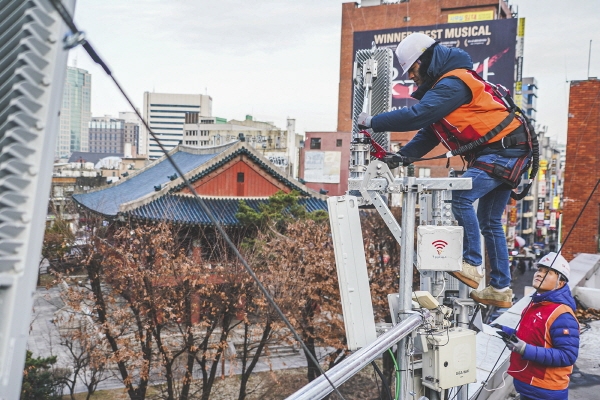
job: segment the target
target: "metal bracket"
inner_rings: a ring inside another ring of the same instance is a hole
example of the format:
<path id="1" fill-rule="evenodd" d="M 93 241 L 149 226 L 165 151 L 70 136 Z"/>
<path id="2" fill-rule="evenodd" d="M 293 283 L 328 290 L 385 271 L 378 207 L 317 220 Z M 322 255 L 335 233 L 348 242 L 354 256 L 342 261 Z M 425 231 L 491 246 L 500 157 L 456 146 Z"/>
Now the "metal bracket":
<path id="1" fill-rule="evenodd" d="M 81 31 L 78 32 L 66 34 L 63 40 L 63 49 L 68 50 L 78 46 L 78 45 L 82 44 L 87 41 L 86 40 L 85 33 Z"/>
<path id="2" fill-rule="evenodd" d="M 461 319 L 458 323 L 465 326 L 461 326 L 464 328 L 471 329 L 475 328 L 476 331 L 481 331 L 483 325 L 480 310 L 480 304 L 471 299 L 459 298 L 453 299 L 453 311 L 455 315 L 459 315 Z"/>
<path id="3" fill-rule="evenodd" d="M 400 245 L 401 243 L 401 227 L 393 216 L 387 205 L 387 201 L 382 196 L 380 192 L 387 192 L 392 193 L 402 191 L 404 185 L 400 185 L 394 184 L 394 177 L 386 164 L 378 160 L 374 160 L 368 166 L 359 190 L 364 199 L 373 204 L 382 218 L 387 224 L 392 234 Z M 382 187 L 376 188 L 370 187 L 370 182 L 372 178 L 384 178 L 387 184 Z"/>

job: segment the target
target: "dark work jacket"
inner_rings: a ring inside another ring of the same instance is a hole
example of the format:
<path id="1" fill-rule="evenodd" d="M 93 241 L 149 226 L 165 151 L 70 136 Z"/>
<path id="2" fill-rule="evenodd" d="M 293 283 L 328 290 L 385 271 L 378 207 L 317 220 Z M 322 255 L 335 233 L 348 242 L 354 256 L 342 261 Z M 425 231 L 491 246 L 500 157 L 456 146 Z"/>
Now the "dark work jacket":
<path id="1" fill-rule="evenodd" d="M 417 104 L 374 116 L 371 121 L 371 126 L 374 132 L 392 131 L 399 132 L 419 130 L 415 137 L 401 149 L 400 153 L 404 156 L 419 158 L 431 151 L 439 144 L 439 140 L 429 125 L 445 117 L 459 107 L 470 102 L 472 98 L 471 90 L 457 77 L 445 77 L 435 84 L 433 88 L 421 87 L 411 96 L 420 100 Z M 471 70 L 473 66 L 470 56 L 463 50 L 456 48 L 449 48 L 438 44 L 434 49 L 433 57 L 428 70 L 429 75 L 439 77 L 452 70 L 462 68 Z M 507 157 L 518 157 L 527 153 L 526 150 L 509 149 L 493 150 L 484 147 L 477 151 L 479 155 L 493 153 L 497 153 Z"/>

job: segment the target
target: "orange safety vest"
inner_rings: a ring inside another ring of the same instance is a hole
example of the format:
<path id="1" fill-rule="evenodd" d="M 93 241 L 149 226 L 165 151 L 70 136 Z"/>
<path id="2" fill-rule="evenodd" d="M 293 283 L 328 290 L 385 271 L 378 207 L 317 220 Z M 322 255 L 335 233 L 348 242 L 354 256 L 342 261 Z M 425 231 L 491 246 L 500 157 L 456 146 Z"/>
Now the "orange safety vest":
<path id="1" fill-rule="evenodd" d="M 550 335 L 550 329 L 555 320 L 564 313 L 569 313 L 576 318 L 571 308 L 567 305 L 543 301 L 539 303 L 533 303 L 524 310 L 521 324 L 515 334 L 518 338 L 534 346 L 549 348 L 553 347 L 552 339 Z M 528 360 L 523 359 L 520 354 L 512 351 L 508 373 L 515 379 L 535 387 L 552 390 L 563 390 L 568 387 L 573 366 L 555 367 L 550 367 Z"/>
<path id="2" fill-rule="evenodd" d="M 457 69 L 444 74 L 436 83 L 442 79 L 450 76 L 457 77 L 468 86 L 472 94 L 472 98 L 470 102 L 459 107 L 444 118 L 436 122 L 431 126 L 441 142 L 448 150 L 453 150 L 482 137 L 495 128 L 508 116 L 509 112 L 501 98 L 497 96 L 491 85 L 480 77 L 473 70 Z M 501 131 L 487 143 L 492 143 L 500 140 L 521 126 L 521 122 L 516 117 Z"/>

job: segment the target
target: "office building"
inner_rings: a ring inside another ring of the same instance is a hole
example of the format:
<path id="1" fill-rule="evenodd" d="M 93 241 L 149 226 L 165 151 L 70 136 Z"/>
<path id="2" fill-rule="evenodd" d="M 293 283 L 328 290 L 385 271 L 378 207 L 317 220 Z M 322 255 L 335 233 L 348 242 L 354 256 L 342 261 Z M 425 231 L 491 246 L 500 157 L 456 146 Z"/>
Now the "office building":
<path id="1" fill-rule="evenodd" d="M 140 138 L 140 143 L 145 143 L 144 147 L 140 146 L 138 150 L 138 154 L 148 154 L 149 158 L 154 159 L 161 157 L 164 154 L 156 140 L 158 139 L 167 152 L 183 141 L 183 128 L 185 120 L 185 114 L 192 112 L 197 113 L 202 117 L 212 117 L 212 99 L 209 95 L 193 94 L 182 94 L 156 93 L 144 92 L 144 100 L 143 117 L 147 121 L 150 128 L 156 136 L 156 139 L 150 135 L 146 128 L 142 126 Z"/>
<path id="2" fill-rule="evenodd" d="M 124 148 L 125 120 L 113 118 L 109 116 L 104 117 L 93 117 L 89 125 L 89 152 L 94 153 L 123 154 Z"/>
<path id="3" fill-rule="evenodd" d="M 537 91 L 538 87 L 537 80 L 532 77 L 524 77 L 522 83 L 522 103 L 520 107 L 523 111 L 528 117 L 533 125 L 535 126 L 537 119 L 536 113 L 537 111 Z"/>
<path id="4" fill-rule="evenodd" d="M 138 149 L 145 148 L 145 144 L 140 142 L 140 133 L 142 124 L 140 120 L 135 112 L 119 112 L 119 119 L 123 119 L 125 123 L 124 130 L 124 143 L 131 143 L 131 156 L 137 156 L 139 153 Z"/>
<path id="5" fill-rule="evenodd" d="M 286 129 L 280 129 L 271 122 L 256 121 L 251 115 L 246 115 L 244 120 L 227 120 L 216 117 L 202 117 L 195 113 L 187 113 L 185 119 L 183 145 L 198 147 L 206 147 L 217 146 L 239 140 L 243 140 L 260 152 L 274 164 L 297 178 L 298 153 L 297 153 L 300 143 L 303 139 L 301 135 L 295 134 L 295 119 L 288 119 Z"/>
<path id="6" fill-rule="evenodd" d="M 300 149 L 300 180 L 308 187 L 312 189 L 331 196 L 340 196 L 345 194 L 348 185 L 349 171 L 347 167 L 350 163 L 350 147 L 351 137 L 350 133 L 342 132 L 306 132 L 306 137 L 304 142 Z"/>
<path id="7" fill-rule="evenodd" d="M 91 116 L 91 75 L 85 70 L 74 67 L 67 67 L 60 118 L 60 127 L 55 154 L 55 159 L 68 158 L 72 152 L 78 151 L 89 152 L 88 136 L 89 138 L 88 129 Z"/>

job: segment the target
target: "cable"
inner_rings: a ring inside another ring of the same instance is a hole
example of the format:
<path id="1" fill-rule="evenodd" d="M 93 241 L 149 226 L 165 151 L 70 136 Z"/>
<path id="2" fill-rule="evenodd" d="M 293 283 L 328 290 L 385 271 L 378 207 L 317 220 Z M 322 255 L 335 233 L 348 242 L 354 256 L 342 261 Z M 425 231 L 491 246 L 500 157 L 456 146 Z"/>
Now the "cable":
<path id="1" fill-rule="evenodd" d="M 460 386 L 452 398 L 448 400 L 453 400 L 457 397 L 459 393 L 465 385 L 461 385 L 463 386 Z"/>
<path id="2" fill-rule="evenodd" d="M 280 317 L 314 364 L 329 383 L 339 397 L 344 400 L 344 398 L 337 388 L 331 381 L 296 331 L 255 274 L 253 270 L 248 264 L 215 217 L 210 209 L 198 195 L 179 167 L 174 161 L 163 145 L 151 129 L 131 100 L 127 95 L 106 64 L 96 52 L 91 45 L 85 38 L 83 33 L 79 31 L 69 13 L 60 0 L 50 0 L 53 6 L 59 14 L 62 19 L 71 31 L 76 41 L 70 43 L 71 48 L 80 43 L 91 58 L 102 67 L 106 74 L 110 77 L 132 109 L 136 114 L 162 151 L 177 173 L 182 179 L 185 185 L 206 214 L 211 222 L 217 229 L 243 266 Z"/>
<path id="3" fill-rule="evenodd" d="M 396 380 L 395 389 L 395 400 L 399 400 L 400 374 L 400 370 L 393 352 L 392 352 L 391 348 L 387 350 L 389 352 L 395 367 L 395 376 Z"/>
<path id="4" fill-rule="evenodd" d="M 385 378 L 384 374 L 381 371 L 374 360 L 371 363 L 374 368 L 376 372 L 379 376 L 382 382 L 382 386 L 385 387 L 386 391 L 388 395 L 388 399 L 393 399 L 389 384 Z M 381 394 L 380 397 L 381 399 Z"/>

